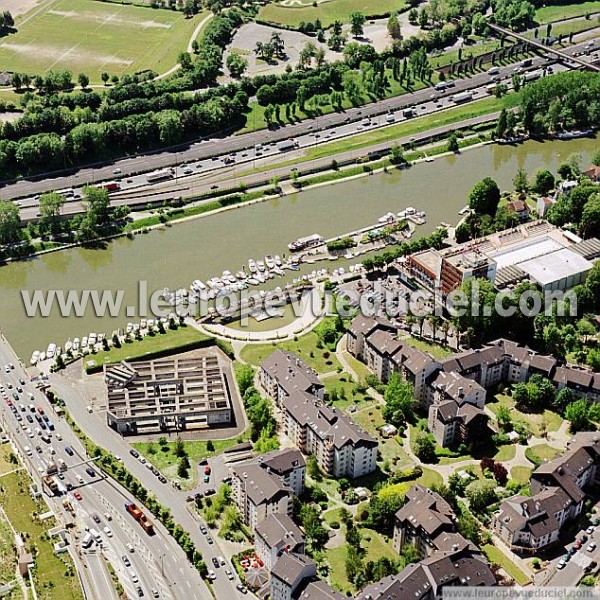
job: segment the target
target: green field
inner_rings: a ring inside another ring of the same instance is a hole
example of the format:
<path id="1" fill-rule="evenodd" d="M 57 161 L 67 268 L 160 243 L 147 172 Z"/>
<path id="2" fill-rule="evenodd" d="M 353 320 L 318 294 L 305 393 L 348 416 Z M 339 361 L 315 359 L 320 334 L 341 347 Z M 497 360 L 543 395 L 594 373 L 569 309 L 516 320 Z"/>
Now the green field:
<path id="1" fill-rule="evenodd" d="M 385 15 L 395 11 L 399 11 L 405 8 L 406 4 L 403 0 L 317 0 L 317 6 L 314 6 L 312 0 L 297 0 L 294 6 L 289 6 L 291 0 L 284 0 L 280 2 L 274 2 L 262 8 L 259 14 L 260 19 L 289 26 L 296 27 L 301 22 L 313 22 L 318 18 L 326 28 L 337 19 L 345 23 L 349 22 L 349 17 L 352 12 L 361 12 L 367 16 Z"/>
<path id="2" fill-rule="evenodd" d="M 31 481 L 25 470 L 20 472 L 7 475 L 1 479 L 0 501 L 14 529 L 26 533 L 26 548 L 36 547 L 37 551 L 34 573 L 36 583 L 37 599 L 42 600 L 60 599 L 64 600 L 78 600 L 84 598 L 79 583 L 68 554 L 56 556 L 53 551 L 53 544 L 55 540 L 49 540 L 46 536 L 47 531 L 56 525 L 55 519 L 50 519 L 42 523 L 31 516 L 48 510 L 46 504 L 41 501 L 34 501 L 27 491 Z"/>
<path id="3" fill-rule="evenodd" d="M 146 335 L 142 340 L 123 343 L 121 347 L 99 352 L 95 355 L 86 356 L 84 362 L 85 368 L 95 367 L 130 360 L 141 359 L 159 352 L 184 350 L 191 345 L 207 343 L 211 338 L 192 327 L 186 326 L 173 330 L 166 328 L 164 334 L 157 333 L 153 336 Z"/>
<path id="4" fill-rule="evenodd" d="M 504 553 L 494 546 L 488 543 L 481 548 L 490 562 L 498 564 L 521 586 L 525 585 L 530 581 L 528 576 L 513 562 L 506 557 Z"/>
<path id="5" fill-rule="evenodd" d="M 17 33 L 3 38 L 0 42 L 0 63 L 5 70 L 38 74 L 50 69 L 70 69 L 76 78 L 79 72 L 86 72 L 93 83 L 101 83 L 100 74 L 105 71 L 112 75 L 120 75 L 150 68 L 160 74 L 176 64 L 179 52 L 184 51 L 197 24 L 204 18 L 205 14 L 200 14 L 192 19 L 187 19 L 179 12 L 100 2 L 93 0 L 44 0 L 45 9 L 35 13 L 39 7 L 17 19 Z"/>
<path id="6" fill-rule="evenodd" d="M 596 1 L 592 1 L 561 5 L 554 5 L 542 7 L 536 10 L 535 18 L 538 23 L 543 24 L 580 16 L 582 16 L 600 11 L 600 2 Z"/>

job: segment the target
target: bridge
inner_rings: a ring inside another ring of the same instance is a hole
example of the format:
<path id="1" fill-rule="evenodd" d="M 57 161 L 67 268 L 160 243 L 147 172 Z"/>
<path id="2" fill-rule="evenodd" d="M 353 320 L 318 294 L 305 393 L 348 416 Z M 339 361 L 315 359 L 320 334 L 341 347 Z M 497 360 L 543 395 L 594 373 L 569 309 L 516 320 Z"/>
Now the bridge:
<path id="1" fill-rule="evenodd" d="M 593 71 L 600 72 L 600 67 L 575 56 L 571 56 L 563 51 L 543 44 L 536 40 L 532 40 L 510 30 L 491 23 L 488 23 L 489 28 L 502 34 L 511 37 L 513 37 L 522 42 L 526 43 L 547 53 L 553 54 L 561 59 L 561 60 L 571 62 Z"/>

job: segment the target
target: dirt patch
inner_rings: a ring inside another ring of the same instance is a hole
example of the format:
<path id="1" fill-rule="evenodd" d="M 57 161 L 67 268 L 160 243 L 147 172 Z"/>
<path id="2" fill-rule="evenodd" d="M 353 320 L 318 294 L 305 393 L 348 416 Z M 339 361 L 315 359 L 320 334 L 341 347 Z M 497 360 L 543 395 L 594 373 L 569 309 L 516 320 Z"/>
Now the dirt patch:
<path id="1" fill-rule="evenodd" d="M 149 28 L 170 29 L 173 25 L 172 21 L 165 23 L 151 20 L 141 21 L 133 19 L 124 18 L 117 16 L 119 12 L 107 12 L 103 13 L 66 11 L 54 10 L 47 10 L 47 14 L 82 21 L 101 24 L 109 23 L 134 28 Z"/>
<path id="2" fill-rule="evenodd" d="M 28 12 L 37 7 L 49 3 L 42 0 L 2 0 L 0 3 L 0 7 L 2 11 L 9 11 L 12 15 L 15 18 Z"/>
<path id="3" fill-rule="evenodd" d="M 68 58 L 70 56 L 75 58 L 80 61 L 85 61 L 90 63 L 105 64 L 131 65 L 134 61 L 120 58 L 114 55 L 101 55 L 91 52 L 82 51 L 78 46 L 66 47 L 61 47 L 45 46 L 37 44 L 21 44 L 10 42 L 5 42 L 2 47 L 18 53 L 26 52 L 39 57 L 54 59 L 57 63 Z"/>

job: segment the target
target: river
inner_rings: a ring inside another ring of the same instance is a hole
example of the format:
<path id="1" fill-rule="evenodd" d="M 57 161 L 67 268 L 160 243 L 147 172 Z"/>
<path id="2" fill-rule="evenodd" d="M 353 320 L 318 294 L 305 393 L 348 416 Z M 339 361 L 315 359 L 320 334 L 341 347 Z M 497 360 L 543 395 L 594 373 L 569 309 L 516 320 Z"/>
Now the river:
<path id="1" fill-rule="evenodd" d="M 490 145 L 467 151 L 461 155 L 440 158 L 430 163 L 422 163 L 405 170 L 352 180 L 186 222 L 131 239 L 121 238 L 98 250 L 78 248 L 53 253 L 27 261 L 0 267 L 0 327 L 21 358 L 28 361 L 33 349 L 44 349 L 51 340 L 61 345 L 69 338 L 81 337 L 92 331 L 109 333 L 135 319 L 126 317 L 125 306 L 137 304 L 139 281 L 147 281 L 147 290 L 186 287 L 196 278 L 205 280 L 228 269 L 235 273 L 251 257 L 260 258 L 266 254 L 284 254 L 288 243 L 296 238 L 316 232 L 327 238 L 374 223 L 385 213 L 411 206 L 427 211 L 428 224 L 417 229 L 417 234 L 429 233 L 442 221 L 454 224 L 472 186 L 486 175 L 494 178 L 502 189 L 512 189 L 512 178 L 519 167 L 531 175 L 542 166 L 553 171 L 573 152 L 582 153 L 584 168 L 598 145 L 597 140 L 584 139 L 541 143 L 530 141 L 516 147 Z M 124 290 L 123 308 L 118 315 L 97 317 L 90 305 L 82 316 L 61 317 L 56 305 L 48 317 L 27 317 L 20 291 L 85 290 Z M 273 287 L 286 281 L 274 279 Z"/>

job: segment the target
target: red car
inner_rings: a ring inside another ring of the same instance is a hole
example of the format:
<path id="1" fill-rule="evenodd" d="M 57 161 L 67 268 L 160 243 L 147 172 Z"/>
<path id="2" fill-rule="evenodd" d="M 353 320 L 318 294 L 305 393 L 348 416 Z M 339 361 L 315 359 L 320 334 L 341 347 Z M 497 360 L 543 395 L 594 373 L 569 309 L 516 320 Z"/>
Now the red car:
<path id="1" fill-rule="evenodd" d="M 575 542 L 575 547 L 578 551 L 582 547 L 583 543 L 581 539 L 577 539 L 576 544 Z"/>
<path id="2" fill-rule="evenodd" d="M 211 474 L 211 470 L 210 466 L 206 466 L 204 470 L 204 474 L 206 475 L 210 475 Z"/>
<path id="3" fill-rule="evenodd" d="M 44 415 L 44 410 L 40 407 L 38 407 L 37 410 L 40 415 Z"/>
<path id="4" fill-rule="evenodd" d="M 79 491 L 75 491 L 77 492 L 74 492 L 74 498 L 80 501 L 82 500 L 82 496 L 80 492 Z"/>

